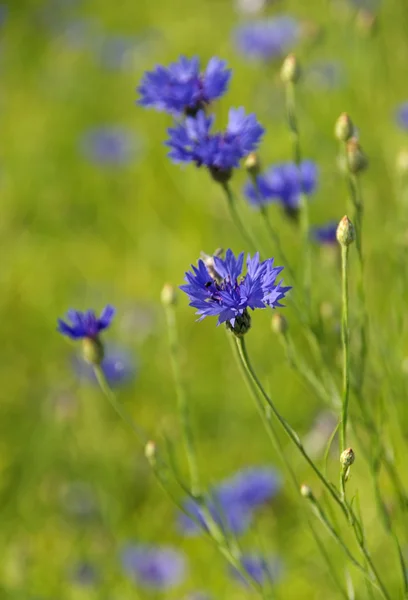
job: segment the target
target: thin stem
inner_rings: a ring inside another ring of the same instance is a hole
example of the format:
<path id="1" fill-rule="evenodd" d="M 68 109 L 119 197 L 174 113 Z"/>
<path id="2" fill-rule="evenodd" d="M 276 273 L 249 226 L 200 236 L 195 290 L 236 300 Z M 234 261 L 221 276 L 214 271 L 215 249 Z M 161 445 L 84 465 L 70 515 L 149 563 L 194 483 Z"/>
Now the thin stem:
<path id="1" fill-rule="evenodd" d="M 350 387 L 350 350 L 349 327 L 349 309 L 348 286 L 348 253 L 349 249 L 347 245 L 341 245 L 342 271 L 342 334 L 343 356 L 343 384 L 342 407 L 342 414 L 340 436 L 340 451 L 342 452 L 346 449 L 347 443 L 347 427 Z"/>
<path id="2" fill-rule="evenodd" d="M 228 206 L 232 220 L 245 242 L 252 251 L 257 251 L 259 245 L 256 240 L 253 239 L 249 231 L 247 231 L 241 219 L 237 210 L 235 197 L 230 186 L 228 182 L 226 182 L 221 184 L 221 186 L 225 192 Z"/>
<path id="3" fill-rule="evenodd" d="M 340 580 L 338 576 L 334 566 L 326 549 L 322 541 L 318 535 L 315 529 L 309 520 L 309 526 L 311 530 L 316 543 L 321 553 L 324 558 L 329 570 L 335 584 L 338 588 L 342 596 L 345 600 L 349 600 L 349 597 Z"/>
<path id="4" fill-rule="evenodd" d="M 178 336 L 176 319 L 174 306 L 171 304 L 165 307 L 165 312 L 168 332 L 170 356 L 178 403 L 178 410 L 181 424 L 182 436 L 188 464 L 190 479 L 191 492 L 194 497 L 200 495 L 200 487 L 199 474 L 194 444 L 194 438 L 192 430 L 188 401 L 180 366 Z"/>

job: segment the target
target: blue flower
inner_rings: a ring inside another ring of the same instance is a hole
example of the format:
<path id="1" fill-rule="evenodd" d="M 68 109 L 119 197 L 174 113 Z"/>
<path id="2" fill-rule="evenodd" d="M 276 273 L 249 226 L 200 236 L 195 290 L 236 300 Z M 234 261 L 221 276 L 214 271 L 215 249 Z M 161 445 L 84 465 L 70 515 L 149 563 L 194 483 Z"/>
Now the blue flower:
<path id="1" fill-rule="evenodd" d="M 274 308 L 283 306 L 279 303 L 291 288 L 282 286 L 282 280 L 275 284 L 276 279 L 284 267 L 274 267 L 274 259 L 260 260 L 258 252 L 252 258 L 248 254 L 247 261 L 247 273 L 242 276 L 244 257 L 243 252 L 236 258 L 232 251 L 228 249 L 225 260 L 217 256 L 213 256 L 214 268 L 209 269 L 201 259 L 198 263 L 198 267 L 192 266 L 192 271 L 187 271 L 185 278 L 188 283 L 179 287 L 189 296 L 191 306 L 197 309 L 197 314 L 201 320 L 208 316 L 218 316 L 218 325 L 225 322 L 238 334 L 243 326 L 243 334 L 250 328 L 250 319 L 247 309 L 265 308 L 269 306 Z M 216 274 L 214 279 L 210 273 Z"/>
<path id="2" fill-rule="evenodd" d="M 108 345 L 105 349 L 104 356 L 100 366 L 108 382 L 112 386 L 116 386 L 125 383 L 134 378 L 136 371 L 135 363 L 128 352 L 120 348 L 112 347 Z M 74 369 L 80 378 L 85 378 L 91 381 L 96 382 L 94 369 L 83 358 L 75 356 L 73 363 Z"/>
<path id="3" fill-rule="evenodd" d="M 231 70 L 226 68 L 226 62 L 215 57 L 211 58 L 204 72 L 200 71 L 200 62 L 198 57 L 188 58 L 181 56 L 177 62 L 173 63 L 168 67 L 158 66 L 152 71 L 146 72 L 137 90 L 141 97 L 137 102 L 141 106 L 153 108 L 159 111 L 167 112 L 175 116 L 179 116 L 183 114 L 195 115 L 199 110 L 204 108 L 214 100 L 221 97 L 226 91 L 231 77 Z"/>
<path id="4" fill-rule="evenodd" d="M 241 562 L 242 566 L 246 572 L 254 581 L 260 585 L 262 585 L 268 582 L 270 583 L 275 582 L 281 573 L 282 568 L 280 562 L 275 559 L 268 559 L 256 554 L 244 555 Z M 230 572 L 235 579 L 246 585 L 248 585 L 241 573 L 236 568 L 230 568 Z"/>
<path id="5" fill-rule="evenodd" d="M 116 311 L 112 306 L 107 305 L 99 318 L 96 317 L 94 311 L 90 310 L 83 312 L 73 310 L 69 310 L 67 314 L 67 320 L 71 322 L 70 324 L 58 318 L 58 326 L 57 330 L 64 335 L 74 340 L 79 339 L 89 338 L 93 339 L 98 337 L 99 333 L 109 327 Z"/>
<path id="6" fill-rule="evenodd" d="M 398 125 L 403 129 L 408 130 L 408 101 L 405 102 L 399 105 L 396 112 L 396 117 Z"/>
<path id="7" fill-rule="evenodd" d="M 320 244 L 325 245 L 337 245 L 337 239 L 336 235 L 338 224 L 336 221 L 331 221 L 326 224 L 321 226 L 316 226 L 311 229 L 311 236 L 313 240 Z"/>
<path id="8" fill-rule="evenodd" d="M 280 481 L 276 471 L 269 467 L 254 467 L 244 469 L 219 484 L 205 500 L 205 505 L 212 517 L 223 529 L 236 535 L 244 533 L 248 528 L 252 520 L 254 511 L 276 495 L 280 488 Z M 185 514 L 180 514 L 178 522 L 183 532 L 188 535 L 195 535 L 207 529 L 206 521 L 201 507 L 189 498 L 184 504 L 185 510 L 192 518 Z"/>
<path id="9" fill-rule="evenodd" d="M 183 581 L 186 571 L 186 561 L 184 555 L 173 548 L 165 546 L 152 546 L 140 544 L 127 546 L 122 554 L 122 564 L 126 573 L 139 584 L 153 590 L 163 591 L 171 588 L 177 585 Z"/>
<path id="10" fill-rule="evenodd" d="M 313 194 L 317 186 L 318 170 L 316 165 L 313 161 L 305 160 L 299 166 L 292 162 L 283 163 L 271 166 L 265 173 L 259 175 L 257 179 L 258 188 L 257 192 L 252 182 L 248 182 L 244 188 L 244 193 L 251 204 L 258 207 L 274 201 L 278 201 L 289 216 L 296 217 L 300 206 L 300 196 L 301 192 L 307 195 Z"/>
<path id="11" fill-rule="evenodd" d="M 229 175 L 232 169 L 238 167 L 240 160 L 256 149 L 264 132 L 264 128 L 260 125 L 253 114 L 247 115 L 242 107 L 237 109 L 230 109 L 227 130 L 222 133 L 210 133 L 215 118 L 211 116 L 207 117 L 203 111 L 199 112 L 195 118 L 187 117 L 184 122 L 168 129 L 170 139 L 164 143 L 171 149 L 168 155 L 175 163 L 194 163 L 199 167 L 203 165 L 210 169 L 213 175 L 216 173 Z"/>
<path id="12" fill-rule="evenodd" d="M 283 15 L 272 19 L 257 21 L 240 26 L 235 30 L 234 35 L 236 44 L 239 50 L 249 58 L 268 60 L 281 57 L 289 52 L 299 38 L 300 32 L 300 25 L 298 21 L 292 17 Z"/>
<path id="13" fill-rule="evenodd" d="M 132 160 L 135 149 L 135 141 L 130 132 L 123 128 L 114 126 L 110 127 L 105 127 L 95 128 L 86 132 L 83 136 L 80 143 L 81 150 L 90 161 L 104 165 L 111 165 L 116 166 L 125 164 Z"/>

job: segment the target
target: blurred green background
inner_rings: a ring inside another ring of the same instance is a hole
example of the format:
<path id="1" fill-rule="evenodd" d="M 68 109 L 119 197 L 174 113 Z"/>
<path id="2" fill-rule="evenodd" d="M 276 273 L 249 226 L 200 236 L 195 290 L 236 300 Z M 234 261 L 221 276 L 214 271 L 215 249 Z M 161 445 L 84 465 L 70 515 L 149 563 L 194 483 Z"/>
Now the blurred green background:
<path id="1" fill-rule="evenodd" d="M 395 106 L 408 98 L 408 5 L 406 0 L 387 0 L 370 10 L 342 0 L 276 0 L 254 15 L 242 14 L 232 0 L 128 0 L 36 1 L 10 0 L 0 30 L 0 112 L 2 139 L 0 158 L 1 321 L 0 509 L 1 597 L 50 600 L 155 598 L 124 575 L 119 560 L 120 547 L 128 540 L 172 544 L 188 554 L 189 572 L 184 584 L 157 597 L 179 599 L 196 590 L 208 590 L 214 598 L 237 600 L 252 596 L 247 589 L 229 577 L 224 562 L 203 538 L 184 539 L 176 529 L 176 512 L 151 475 L 142 452 L 94 384 L 78 377 L 73 362 L 77 349 L 56 333 L 56 319 L 71 308 L 100 310 L 107 302 L 117 306 L 118 315 L 104 340 L 121 347 L 137 371 L 117 394 L 135 419 L 160 445 L 163 430 L 181 447 L 164 318 L 159 299 L 164 282 L 181 285 L 185 272 L 203 250 L 209 253 L 218 247 L 246 250 L 229 217 L 223 194 L 204 170 L 177 167 L 168 161 L 163 143 L 171 118 L 136 107 L 136 88 L 145 70 L 176 60 L 180 54 L 201 56 L 203 65 L 213 55 L 226 59 L 234 71 L 229 93 L 214 107 L 221 128 L 230 106 L 242 106 L 256 114 L 267 131 L 261 150 L 263 164 L 291 159 L 278 61 L 267 65 L 245 59 L 233 45 L 233 27 L 252 19 L 288 13 L 302 21 L 302 38 L 295 48 L 306 72 L 299 89 L 299 115 L 304 156 L 316 160 L 320 168 L 319 188 L 309 207 L 313 224 L 341 218 L 346 211 L 347 187 L 338 169 L 333 125 L 340 112 L 349 111 L 359 130 L 361 142 L 371 161 L 363 182 L 365 201 L 366 278 L 373 336 L 366 391 L 406 481 L 406 457 L 402 440 L 407 431 L 406 386 L 401 366 L 406 350 L 406 214 L 402 180 L 396 169 L 396 155 L 408 140 L 394 122 Z M 224 332 L 210 319 L 198 324 L 184 296 L 177 306 L 183 363 L 203 480 L 209 485 L 245 466 L 271 464 L 283 470 L 268 441 L 240 378 Z M 260 513 L 241 545 L 250 550 L 261 549 L 280 557 L 285 568 L 275 588 L 277 599 L 320 599 L 338 597 L 305 522 L 309 514 L 283 475 L 282 491 Z M 315 428 L 316 419 L 328 408 L 294 375 L 270 326 L 271 312 L 257 312 L 247 342 L 256 367 L 286 419 L 305 437 L 312 431 L 326 441 L 329 433 Z M 380 526 L 364 459 L 356 461 L 350 488 L 358 493 L 370 548 L 394 594 L 399 585 L 396 558 Z M 313 248 L 313 292 L 316 312 L 323 301 L 332 305 L 334 315 L 327 318 L 325 343 L 338 381 L 340 279 L 328 249 Z M 102 127 L 117 127 L 129 137 L 129 157 L 123 164 L 102 163 L 87 156 L 87 134 Z M 299 268 L 300 234 L 275 208 L 271 212 L 293 266 Z M 82 586 L 70 573 L 80 561 L 90 562 L 99 573 L 96 585 Z M 240 210 L 264 245 L 270 244 L 257 214 L 240 199 Z M 305 358 L 313 365 L 293 311 L 284 310 Z M 286 449 L 301 480 L 319 485 L 291 448 Z M 342 578 L 346 566 L 342 552 L 322 535 Z M 362 579 L 352 572 L 357 598 L 370 598 Z M 238 193 L 246 174 L 236 172 L 231 184 Z M 337 481 L 337 451 L 330 459 L 330 476 Z M 321 70 L 325 63 L 335 64 L 332 78 Z M 112 49 L 103 44 L 113 37 L 123 41 Z"/>

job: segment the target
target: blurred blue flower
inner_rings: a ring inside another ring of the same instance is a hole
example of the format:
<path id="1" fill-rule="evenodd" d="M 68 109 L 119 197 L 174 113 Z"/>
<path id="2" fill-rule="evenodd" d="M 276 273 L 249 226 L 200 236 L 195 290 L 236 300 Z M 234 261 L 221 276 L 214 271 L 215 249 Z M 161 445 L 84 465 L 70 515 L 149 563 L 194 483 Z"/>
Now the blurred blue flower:
<path id="1" fill-rule="evenodd" d="M 244 533 L 250 525 L 254 510 L 273 498 L 278 492 L 280 488 L 280 479 L 275 469 L 268 467 L 254 467 L 244 469 L 220 483 L 205 500 L 205 504 L 213 519 L 225 530 L 237 534 Z M 200 533 L 203 529 L 207 529 L 206 522 L 201 509 L 197 503 L 189 499 L 184 504 L 185 509 L 194 519 L 180 513 L 178 522 L 181 529 L 186 535 L 194 535 Z"/>
<path id="2" fill-rule="evenodd" d="M 208 316 L 218 316 L 217 325 L 226 322 L 234 329 L 236 321 L 250 319 L 246 309 L 266 308 L 268 306 L 272 308 L 281 307 L 280 302 L 291 288 L 282 286 L 283 280 L 276 283 L 276 279 L 284 267 L 274 267 L 274 258 L 261 261 L 257 252 L 252 259 L 249 253 L 246 261 L 247 269 L 246 276 L 242 275 L 244 259 L 243 251 L 237 258 L 229 248 L 225 260 L 217 256 L 213 257 L 216 279 L 202 260 L 198 261 L 198 268 L 192 265 L 192 271 L 187 271 L 185 279 L 188 283 L 179 287 L 188 295 L 190 300 L 190 305 L 197 309 L 197 314 L 201 320 Z"/>
<path id="3" fill-rule="evenodd" d="M 281 573 L 281 562 L 272 558 L 267 559 L 257 554 L 252 554 L 243 556 L 241 563 L 246 572 L 254 581 L 260 585 L 270 582 L 270 583 L 275 582 Z M 248 585 L 242 574 L 236 569 L 231 567 L 230 572 L 235 579 L 245 585 Z"/>
<path id="4" fill-rule="evenodd" d="M 316 164 L 312 161 L 308 160 L 304 160 L 299 167 L 292 162 L 283 163 L 274 165 L 258 176 L 257 180 L 258 188 L 257 192 L 252 182 L 248 181 L 243 190 L 245 195 L 251 204 L 255 206 L 261 206 L 274 201 L 279 201 L 286 213 L 290 216 L 296 217 L 299 209 L 301 191 L 307 195 L 313 194 L 317 186 L 318 172 Z"/>
<path id="5" fill-rule="evenodd" d="M 326 224 L 319 226 L 312 227 L 311 232 L 311 238 L 316 242 L 323 245 L 337 245 L 337 240 L 336 235 L 338 224 L 336 221 L 331 221 Z"/>
<path id="6" fill-rule="evenodd" d="M 408 101 L 406 101 L 398 106 L 397 108 L 396 115 L 397 122 L 399 126 L 403 129 L 408 130 Z"/>
<path id="7" fill-rule="evenodd" d="M 102 312 L 100 318 L 96 317 L 94 311 L 90 310 L 84 312 L 73 310 L 69 310 L 67 314 L 67 319 L 71 323 L 69 324 L 61 319 L 58 319 L 58 326 L 57 330 L 62 334 L 72 339 L 95 338 L 99 335 L 99 333 L 109 327 L 116 311 L 112 306 L 107 305 Z"/>
<path id="8" fill-rule="evenodd" d="M 88 562 L 84 561 L 82 562 L 78 562 L 71 570 L 71 578 L 73 582 L 79 585 L 86 587 L 92 586 L 96 584 L 99 580 L 98 573 L 94 565 Z"/>
<path id="9" fill-rule="evenodd" d="M 234 33 L 235 42 L 239 50 L 249 58 L 268 60 L 281 57 L 287 53 L 294 46 L 298 39 L 301 31 L 300 23 L 295 18 L 285 15 L 273 18 L 254 22 L 239 26 Z"/>
<path id="10" fill-rule="evenodd" d="M 231 70 L 226 68 L 226 62 L 215 57 L 211 58 L 204 72 L 201 72 L 199 57 L 195 57 L 191 59 L 181 56 L 177 62 L 173 63 L 168 67 L 158 66 L 152 71 L 146 72 L 137 90 L 141 97 L 137 102 L 141 106 L 153 108 L 159 111 L 164 111 L 176 116 L 186 114 L 194 116 L 199 110 L 203 109 L 214 100 L 221 97 L 226 91 L 231 77 Z"/>
<path id="11" fill-rule="evenodd" d="M 168 155 L 175 163 L 194 163 L 199 167 L 203 165 L 209 168 L 213 176 L 218 173 L 220 175 L 224 174 L 228 177 L 232 169 L 239 166 L 239 161 L 251 152 L 256 149 L 265 130 L 258 122 L 254 114 L 246 115 L 243 108 L 230 109 L 227 130 L 222 133 L 210 133 L 214 120 L 214 116 L 207 117 L 203 111 L 199 112 L 195 118 L 187 117 L 184 122 L 168 129 L 170 139 L 165 143 L 171 149 Z"/>
<path id="12" fill-rule="evenodd" d="M 185 556 L 175 549 L 167 546 L 153 546 L 141 545 L 128 545 L 122 553 L 122 564 L 127 575 L 141 585 L 154 590 L 164 591 L 177 585 L 182 582 L 185 576 L 187 567 Z"/>
<path id="13" fill-rule="evenodd" d="M 80 144 L 81 149 L 87 159 L 95 163 L 98 163 L 104 166 L 109 165 L 116 166 L 123 165 L 130 162 L 133 158 L 136 148 L 135 139 L 129 131 L 123 128 L 117 126 L 95 128 L 91 129 L 84 134 L 81 139 Z"/>
<path id="14" fill-rule="evenodd" d="M 101 365 L 102 370 L 110 386 L 114 387 L 132 380 L 136 376 L 137 368 L 135 362 L 127 351 L 121 348 L 109 346 L 104 347 L 104 356 Z M 94 370 L 91 365 L 79 356 L 75 356 L 73 362 L 74 370 L 80 378 L 84 378 L 93 382 L 97 382 Z"/>

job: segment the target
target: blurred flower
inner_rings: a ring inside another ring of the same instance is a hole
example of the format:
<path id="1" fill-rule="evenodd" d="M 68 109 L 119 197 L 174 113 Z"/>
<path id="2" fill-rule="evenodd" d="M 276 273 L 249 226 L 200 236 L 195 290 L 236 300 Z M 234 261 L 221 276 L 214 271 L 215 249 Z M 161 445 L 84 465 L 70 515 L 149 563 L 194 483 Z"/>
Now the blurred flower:
<path id="1" fill-rule="evenodd" d="M 276 496 L 280 488 L 280 479 L 275 469 L 268 467 L 254 467 L 244 469 L 223 481 L 213 489 L 209 497 L 205 499 L 205 504 L 213 519 L 224 529 L 235 534 L 240 534 L 246 531 L 251 522 L 254 510 Z M 184 505 L 186 512 L 192 515 L 193 519 L 184 514 L 179 514 L 179 526 L 186 535 L 194 535 L 207 528 L 203 512 L 198 504 L 190 499 Z"/>
<path id="2" fill-rule="evenodd" d="M 218 316 L 217 325 L 225 322 L 237 333 L 236 327 L 250 319 L 247 309 L 265 308 L 268 306 L 272 308 L 281 307 L 280 302 L 291 288 L 282 286 L 283 280 L 274 283 L 284 267 L 274 267 L 274 258 L 261 261 L 257 252 L 252 259 L 248 253 L 247 262 L 247 274 L 242 276 L 244 257 L 244 252 L 240 253 L 237 258 L 229 248 L 225 260 L 218 256 L 214 256 L 214 264 L 217 277 L 213 278 L 201 258 L 198 263 L 198 268 L 192 265 L 192 271 L 187 272 L 185 278 L 188 283 L 179 287 L 189 296 L 191 306 L 197 309 L 198 320 L 202 320 L 207 316 Z"/>
<path id="3" fill-rule="evenodd" d="M 252 555 L 245 555 L 242 559 L 242 566 L 246 572 L 254 581 L 260 585 L 262 585 L 268 582 L 275 582 L 280 575 L 282 569 L 280 561 L 276 559 L 267 559 L 259 555 L 254 554 Z M 230 568 L 230 572 L 235 579 L 246 585 L 248 585 L 241 573 L 236 568 Z"/>
<path id="4" fill-rule="evenodd" d="M 90 310 L 84 312 L 73 310 L 69 310 L 67 314 L 67 318 L 71 323 L 69 324 L 58 318 L 58 326 L 57 330 L 62 334 L 75 340 L 78 339 L 89 338 L 93 339 L 98 337 L 99 333 L 109 327 L 116 311 L 112 306 L 107 305 L 99 318 L 96 317 L 94 311 Z"/>
<path id="5" fill-rule="evenodd" d="M 116 166 L 125 164 L 131 161 L 135 153 L 136 147 L 135 139 L 130 132 L 123 128 L 112 126 L 110 127 L 103 127 L 91 129 L 83 135 L 80 144 L 80 148 L 88 160 L 103 165 L 111 165 Z"/>
<path id="6" fill-rule="evenodd" d="M 88 562 L 84 561 L 82 562 L 78 562 L 71 570 L 70 577 L 74 583 L 86 587 L 95 585 L 99 580 L 98 573 L 95 566 Z"/>
<path id="7" fill-rule="evenodd" d="M 226 62 L 215 57 L 211 58 L 204 72 L 200 72 L 200 62 L 198 57 L 188 58 L 181 56 L 177 62 L 171 64 L 167 68 L 159 65 L 152 71 L 146 72 L 137 90 L 141 97 L 137 102 L 141 106 L 153 108 L 159 111 L 164 111 L 176 116 L 184 114 L 195 116 L 196 113 L 214 100 L 221 97 L 226 91 L 231 77 L 231 70 L 226 68 Z"/>
<path id="8" fill-rule="evenodd" d="M 319 226 L 312 227 L 310 233 L 313 240 L 318 243 L 324 245 L 332 245 L 332 244 L 337 246 L 338 242 L 337 241 L 336 234 L 338 222 L 334 221 L 331 221 L 326 224 Z"/>
<path id="9" fill-rule="evenodd" d="M 307 195 L 311 194 L 315 191 L 317 184 L 318 170 L 316 164 L 312 161 L 308 160 L 304 160 L 298 168 L 293 162 L 283 163 L 271 166 L 262 174 L 257 177 L 258 190 L 255 189 L 254 184 L 250 181 L 246 184 L 243 191 L 250 203 L 255 206 L 260 206 L 275 201 L 279 201 L 287 214 L 296 217 L 299 209 L 301 190 Z"/>
<path id="10" fill-rule="evenodd" d="M 398 106 L 397 108 L 396 115 L 397 122 L 399 126 L 403 129 L 408 130 L 408 101 L 406 101 Z"/>
<path id="11" fill-rule="evenodd" d="M 186 571 L 186 561 L 184 555 L 173 548 L 165 546 L 130 545 L 122 552 L 122 563 L 125 573 L 141 585 L 151 589 L 164 591 L 177 585 L 183 581 Z"/>
<path id="12" fill-rule="evenodd" d="M 249 58 L 268 60 L 275 58 L 279 58 L 288 53 L 293 47 L 300 35 L 300 25 L 297 20 L 289 16 L 283 15 L 275 18 L 251 23 L 239 26 L 234 33 L 235 41 L 238 48 L 241 52 Z"/>
<path id="13" fill-rule="evenodd" d="M 104 356 L 100 365 L 105 376 L 110 386 L 117 386 L 125 383 L 131 380 L 135 377 L 137 371 L 137 367 L 134 361 L 128 352 L 121 348 L 110 346 L 104 347 Z M 79 356 L 75 356 L 73 362 L 74 369 L 78 376 L 97 383 L 93 367 Z"/>
<path id="14" fill-rule="evenodd" d="M 316 61 L 308 68 L 305 74 L 305 79 L 309 86 L 313 88 L 332 90 L 340 88 L 345 83 L 345 72 L 344 65 L 339 61 Z"/>
<path id="15" fill-rule="evenodd" d="M 105 35 L 101 38 L 99 46 L 97 50 L 97 54 L 102 66 L 110 70 L 132 70 L 138 58 L 146 60 L 146 54 L 150 51 L 150 47 L 155 45 L 162 37 L 162 32 L 158 29 L 152 28 L 148 28 L 138 35 L 111 34 Z"/>
<path id="16" fill-rule="evenodd" d="M 217 174 L 221 177 L 224 173 L 227 178 L 234 167 L 238 167 L 240 160 L 256 149 L 265 130 L 258 122 L 254 114 L 246 115 L 243 108 L 230 109 L 227 130 L 223 133 L 210 133 L 214 120 L 214 116 L 207 117 L 203 111 L 199 112 L 195 118 L 187 117 L 184 122 L 168 129 L 170 139 L 165 143 L 171 149 L 168 155 L 175 163 L 194 163 L 199 167 L 203 165 L 209 168 L 213 176 Z"/>

